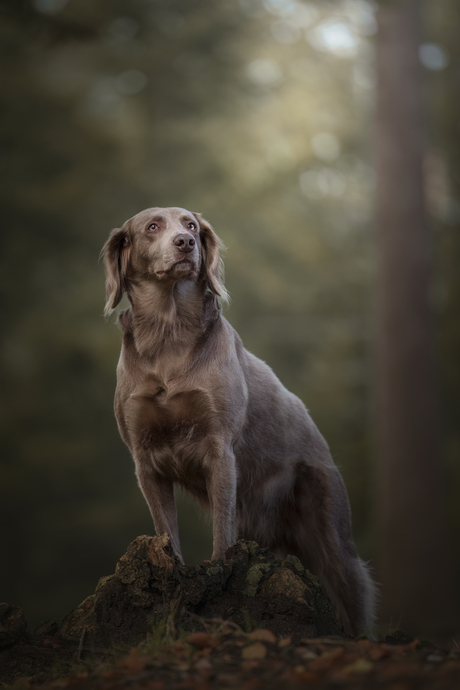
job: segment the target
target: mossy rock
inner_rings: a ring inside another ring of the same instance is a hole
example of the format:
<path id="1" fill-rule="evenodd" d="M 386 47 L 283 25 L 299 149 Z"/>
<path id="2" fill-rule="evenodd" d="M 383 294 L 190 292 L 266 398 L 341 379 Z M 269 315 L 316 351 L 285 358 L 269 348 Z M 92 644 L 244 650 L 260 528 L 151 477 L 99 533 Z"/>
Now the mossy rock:
<path id="1" fill-rule="evenodd" d="M 263 627 L 280 636 L 292 636 L 294 640 L 309 637 L 342 634 L 337 615 L 322 585 L 291 555 L 282 562 L 269 551 L 252 542 L 242 540 L 228 550 L 226 562 L 203 563 L 194 567 L 182 566 L 175 556 L 167 536 L 158 537 L 140 536 L 130 544 L 126 553 L 117 564 L 115 574 L 100 580 L 95 592 L 64 618 L 59 633 L 64 640 L 77 644 L 84 633 L 86 648 L 100 649 L 139 644 L 148 637 L 151 630 L 165 624 L 167 620 L 187 631 L 201 629 L 198 617 L 230 620 L 247 630 Z"/>

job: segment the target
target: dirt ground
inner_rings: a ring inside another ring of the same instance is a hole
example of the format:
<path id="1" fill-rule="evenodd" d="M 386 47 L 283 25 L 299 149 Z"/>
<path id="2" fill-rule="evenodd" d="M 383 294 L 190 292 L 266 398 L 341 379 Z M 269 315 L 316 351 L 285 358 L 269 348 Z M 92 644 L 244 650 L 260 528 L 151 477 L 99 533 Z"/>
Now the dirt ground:
<path id="1" fill-rule="evenodd" d="M 89 688 L 97 690 L 122 690 L 126 688 L 149 690 L 181 689 L 186 690 L 208 690 L 234 688 L 240 690 L 314 688 L 405 690 L 460 690 L 460 648 L 455 641 L 441 648 L 418 640 L 403 644 L 396 643 L 405 636 L 398 634 L 387 637 L 385 642 L 375 642 L 365 639 L 357 641 L 334 638 L 307 639 L 294 643 L 291 638 L 277 638 L 270 630 L 260 629 L 247 634 L 233 624 L 211 620 L 206 622 L 209 631 L 192 633 L 173 641 L 166 633 L 158 639 L 149 638 L 141 645 L 125 651 L 115 660 L 102 662 L 77 651 L 63 676 L 49 682 L 49 672 L 16 678 L 11 684 L 3 684 L 4 688 L 15 690 L 51 689 L 58 690 L 69 690 Z M 60 644 L 58 639 L 50 636 L 42 641 L 46 649 L 50 650 Z"/>

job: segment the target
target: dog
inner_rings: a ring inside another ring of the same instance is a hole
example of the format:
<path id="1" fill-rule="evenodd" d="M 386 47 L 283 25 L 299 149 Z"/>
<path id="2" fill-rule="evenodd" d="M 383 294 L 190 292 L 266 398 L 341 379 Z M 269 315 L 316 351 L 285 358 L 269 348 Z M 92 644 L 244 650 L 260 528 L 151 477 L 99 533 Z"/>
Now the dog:
<path id="1" fill-rule="evenodd" d="M 370 628 L 373 614 L 375 587 L 366 565 L 358 556 L 352 536 L 350 510 L 345 487 L 324 440 L 300 399 L 285 389 L 268 365 L 247 351 L 233 328 L 221 314 L 220 302 L 227 299 L 220 251 L 223 246 L 209 223 L 201 215 L 178 207 L 164 208 L 153 207 L 139 213 L 111 232 L 102 252 L 106 277 L 106 316 L 112 312 L 126 292 L 131 307 L 119 314 L 123 343 L 117 373 L 115 412 L 121 436 L 133 455 L 138 482 L 149 507 L 157 534 L 168 533 L 176 556 L 182 561 L 173 489 L 177 483 L 211 513 L 213 524 L 213 560 L 225 559 L 226 550 L 240 538 L 252 540 L 282 557 L 292 553 L 323 583 L 339 614 L 341 623 L 349 634 L 356 635 Z"/>

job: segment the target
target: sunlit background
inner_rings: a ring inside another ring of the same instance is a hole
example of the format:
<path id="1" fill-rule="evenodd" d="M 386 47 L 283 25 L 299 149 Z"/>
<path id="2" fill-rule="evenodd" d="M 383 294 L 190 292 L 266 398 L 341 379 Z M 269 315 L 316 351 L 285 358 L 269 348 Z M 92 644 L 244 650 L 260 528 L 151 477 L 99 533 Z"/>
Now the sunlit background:
<path id="1" fill-rule="evenodd" d="M 352 507 L 355 539 L 363 559 L 372 559 L 375 549 L 373 527 L 372 345 L 374 281 L 372 127 L 375 98 L 374 45 L 376 4 L 363 0 L 41 0 L 4 0 L 1 5 L 3 181 L 2 186 L 2 390 L 0 599 L 22 607 L 32 627 L 45 618 L 60 618 L 93 591 L 99 577 L 109 574 L 133 537 L 153 531 L 150 515 L 135 481 L 132 460 L 119 438 L 112 409 L 116 365 L 121 339 L 117 325 L 103 320 L 104 278 L 98 255 L 109 231 L 145 207 L 175 205 L 202 212 L 225 243 L 226 278 L 232 301 L 225 314 L 250 350 L 270 364 L 285 385 L 303 399 L 327 441 L 345 479 Z M 435 262 L 432 297 L 435 319 L 445 469 L 452 543 L 460 543 L 460 403 L 459 324 L 460 48 L 458 32 L 460 10 L 456 0 L 427 0 L 424 4 L 424 37 L 418 53 L 425 79 L 427 136 L 425 176 Z M 188 500 L 180 499 L 180 527 L 184 555 L 189 564 L 210 557 L 210 524 Z"/>

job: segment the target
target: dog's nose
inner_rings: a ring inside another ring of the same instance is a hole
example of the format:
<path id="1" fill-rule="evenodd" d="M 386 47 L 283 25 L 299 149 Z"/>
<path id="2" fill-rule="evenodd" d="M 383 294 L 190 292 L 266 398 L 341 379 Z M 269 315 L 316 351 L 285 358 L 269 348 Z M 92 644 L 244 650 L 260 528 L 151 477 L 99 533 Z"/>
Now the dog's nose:
<path id="1" fill-rule="evenodd" d="M 180 233 L 174 238 L 173 242 L 176 246 L 181 252 L 188 253 L 192 251 L 194 247 L 196 242 L 193 236 L 187 233 Z"/>

